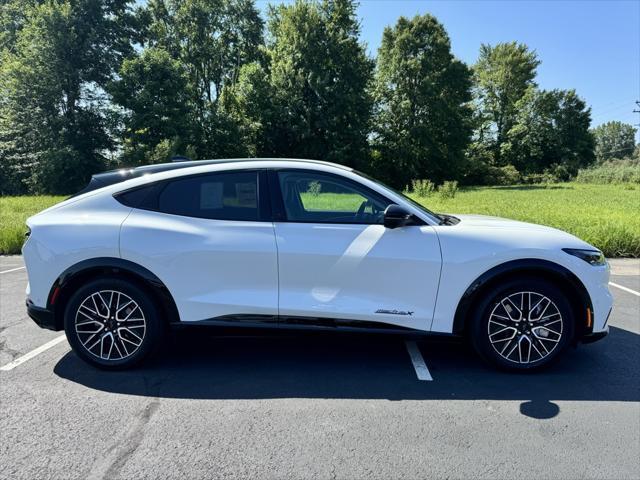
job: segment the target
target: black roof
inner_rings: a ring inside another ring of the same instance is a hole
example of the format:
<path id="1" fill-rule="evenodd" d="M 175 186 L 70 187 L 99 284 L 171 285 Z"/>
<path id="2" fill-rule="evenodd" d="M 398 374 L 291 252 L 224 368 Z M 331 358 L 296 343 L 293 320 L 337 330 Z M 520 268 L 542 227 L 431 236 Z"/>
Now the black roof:
<path id="1" fill-rule="evenodd" d="M 246 162 L 263 160 L 264 161 L 270 160 L 275 161 L 279 160 L 288 161 L 297 161 L 328 164 L 324 162 L 314 160 L 282 159 L 274 159 L 245 158 L 243 159 L 223 159 L 209 160 L 183 161 L 150 165 L 141 166 L 133 168 L 125 168 L 94 174 L 86 187 L 74 195 L 78 195 L 111 185 L 142 176 L 146 174 L 151 174 L 191 167 L 216 164 Z"/>

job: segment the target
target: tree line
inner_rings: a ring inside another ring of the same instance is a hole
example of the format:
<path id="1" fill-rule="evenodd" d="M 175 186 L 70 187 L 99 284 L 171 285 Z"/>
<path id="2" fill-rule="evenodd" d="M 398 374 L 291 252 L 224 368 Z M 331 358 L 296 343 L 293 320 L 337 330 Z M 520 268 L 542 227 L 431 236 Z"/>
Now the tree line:
<path id="1" fill-rule="evenodd" d="M 358 168 L 402 189 L 414 179 L 457 180 L 468 184 L 511 183 L 550 174 L 564 180 L 616 149 L 621 157 L 634 150 L 634 128 L 621 124 L 590 130 L 590 109 L 574 90 L 540 90 L 535 81 L 540 60 L 535 51 L 518 42 L 480 46 L 478 61 L 471 67 L 454 57 L 445 27 L 431 14 L 399 19 L 385 30 L 376 58 L 369 57 L 362 41 L 354 0 L 298 0 L 293 4 L 270 6 L 265 22 L 252 0 L 150 0 L 142 5 L 131 0 L 5 0 L 0 9 L 0 193 L 72 193 L 85 185 L 91 174 L 109 168 L 164 162 L 179 154 L 193 159 L 241 157 L 281 157 L 322 159 Z"/>

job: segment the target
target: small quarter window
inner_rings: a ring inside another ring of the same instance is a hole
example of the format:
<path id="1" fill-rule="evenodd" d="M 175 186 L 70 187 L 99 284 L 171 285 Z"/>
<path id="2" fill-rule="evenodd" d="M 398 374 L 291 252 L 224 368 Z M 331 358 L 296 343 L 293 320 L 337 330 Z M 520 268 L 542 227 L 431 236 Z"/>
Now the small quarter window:
<path id="1" fill-rule="evenodd" d="M 138 187 L 133 189 L 120 192 L 114 195 L 117 201 L 118 201 L 124 205 L 135 208 L 140 208 L 145 200 L 151 193 L 155 189 L 155 185 L 145 185 L 147 186 Z"/>

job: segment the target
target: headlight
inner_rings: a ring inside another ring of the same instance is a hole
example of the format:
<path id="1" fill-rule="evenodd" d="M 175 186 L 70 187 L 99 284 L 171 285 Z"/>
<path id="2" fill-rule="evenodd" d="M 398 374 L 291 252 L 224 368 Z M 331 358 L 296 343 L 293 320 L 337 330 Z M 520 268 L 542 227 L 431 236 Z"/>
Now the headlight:
<path id="1" fill-rule="evenodd" d="M 565 248 L 563 251 L 569 254 L 577 257 L 594 266 L 601 266 L 606 264 L 606 259 L 601 251 L 596 250 L 576 249 Z"/>

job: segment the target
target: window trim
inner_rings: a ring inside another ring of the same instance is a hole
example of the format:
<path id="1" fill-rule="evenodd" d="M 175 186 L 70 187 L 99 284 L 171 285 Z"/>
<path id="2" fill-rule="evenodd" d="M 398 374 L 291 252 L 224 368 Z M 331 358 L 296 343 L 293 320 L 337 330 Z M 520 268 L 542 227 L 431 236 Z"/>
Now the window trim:
<path id="1" fill-rule="evenodd" d="M 269 192 L 269 187 L 266 169 L 260 169 L 253 168 L 249 169 L 232 169 L 198 173 L 189 175 L 183 175 L 157 181 L 151 182 L 114 193 L 113 196 L 116 200 L 125 205 L 118 197 L 126 193 L 139 189 L 148 188 L 150 191 L 137 206 L 126 205 L 135 209 L 155 212 L 165 215 L 171 215 L 184 218 L 194 218 L 219 222 L 219 221 L 230 222 L 248 222 L 257 223 L 272 222 L 272 217 L 271 198 Z M 202 177 L 214 176 L 221 174 L 235 174 L 237 173 L 256 173 L 257 193 L 257 203 L 258 217 L 256 220 L 234 219 L 219 219 L 193 215 L 186 215 L 175 213 L 167 212 L 159 210 L 157 204 L 159 196 L 170 182 Z"/>
<path id="2" fill-rule="evenodd" d="M 287 216 L 282 191 L 278 174 L 281 172 L 295 172 L 311 174 L 315 173 L 321 176 L 331 177 L 355 187 L 356 190 L 360 190 L 371 196 L 389 204 L 396 204 L 392 200 L 367 186 L 347 177 L 342 176 L 334 173 L 321 170 L 317 170 L 297 168 L 273 168 L 268 171 L 271 202 L 273 215 L 272 214 L 273 222 L 303 224 L 349 225 L 383 225 L 379 223 L 347 222 L 324 221 L 312 220 L 314 221 L 296 220 L 290 220 Z"/>

